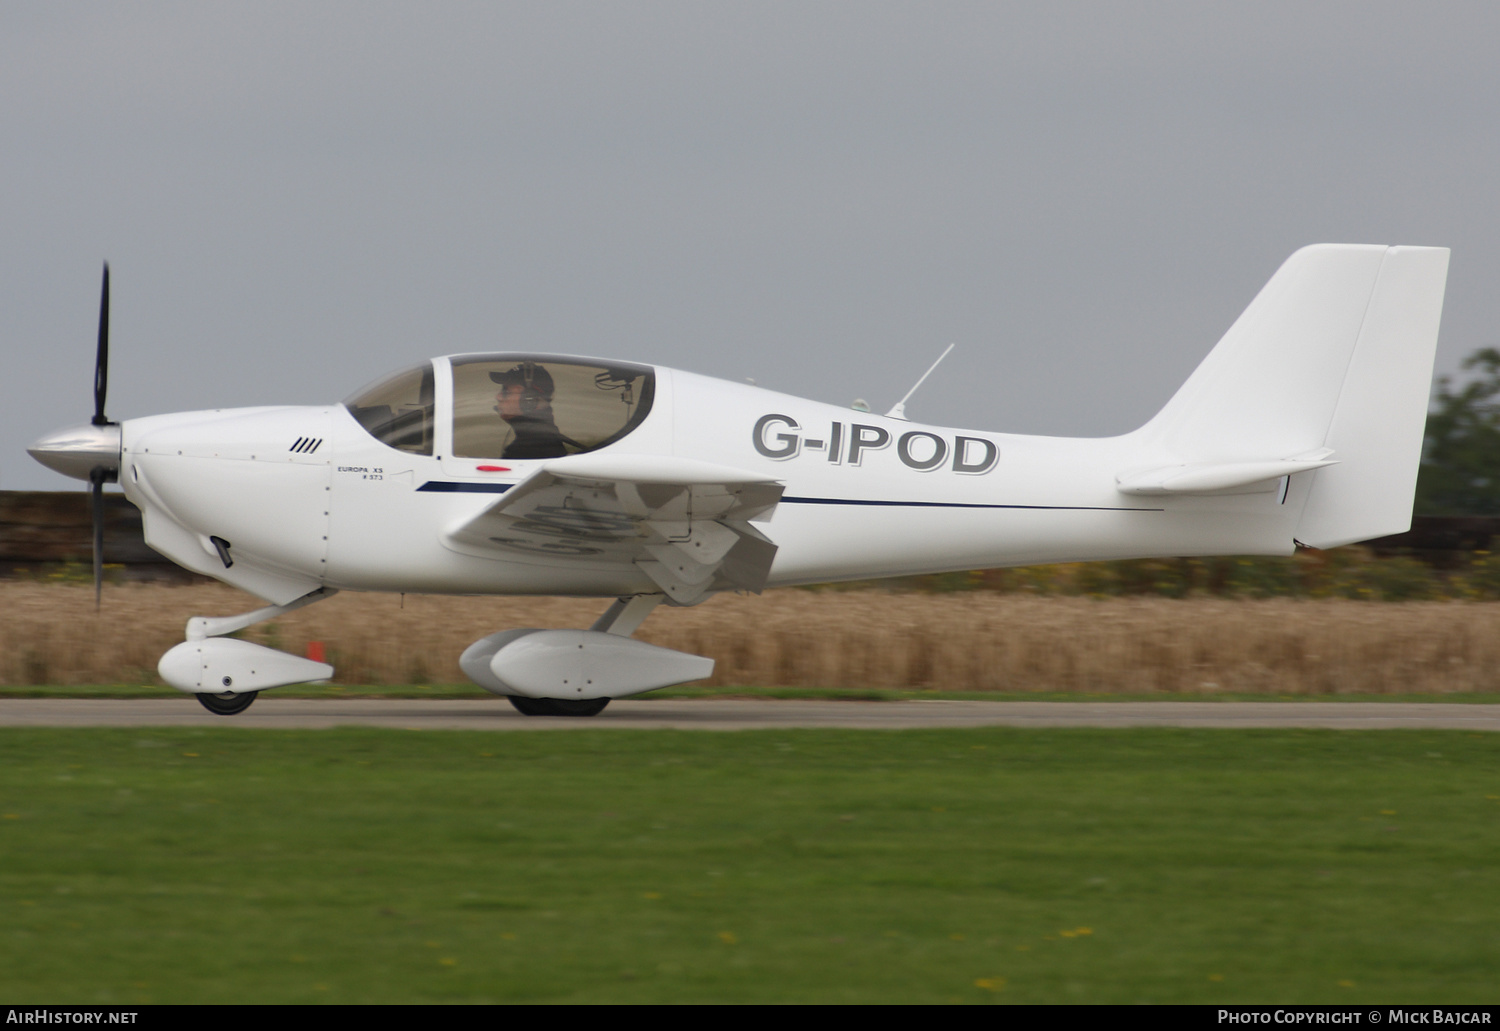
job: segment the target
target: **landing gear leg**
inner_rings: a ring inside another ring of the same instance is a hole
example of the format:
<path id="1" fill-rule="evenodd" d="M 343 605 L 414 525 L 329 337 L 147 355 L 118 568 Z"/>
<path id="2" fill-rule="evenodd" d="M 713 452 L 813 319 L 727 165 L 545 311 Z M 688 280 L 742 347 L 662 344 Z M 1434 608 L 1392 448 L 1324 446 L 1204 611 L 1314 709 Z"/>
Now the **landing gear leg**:
<path id="1" fill-rule="evenodd" d="M 631 636 L 653 610 L 665 600 L 665 595 L 656 594 L 652 595 L 641 595 L 618 598 L 589 629 L 596 631 L 627 637 Z"/>

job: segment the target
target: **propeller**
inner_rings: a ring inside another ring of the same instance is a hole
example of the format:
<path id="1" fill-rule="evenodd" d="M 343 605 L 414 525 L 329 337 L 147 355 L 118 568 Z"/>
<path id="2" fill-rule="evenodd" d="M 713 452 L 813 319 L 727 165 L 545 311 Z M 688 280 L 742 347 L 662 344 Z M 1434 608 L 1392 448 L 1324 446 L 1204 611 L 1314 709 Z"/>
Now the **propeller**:
<path id="1" fill-rule="evenodd" d="M 105 262 L 103 272 L 98 338 L 94 379 L 95 412 L 91 421 L 95 427 L 112 426 L 105 414 L 108 372 L 108 341 L 110 296 L 109 265 Z M 104 484 L 115 475 L 115 470 L 103 465 L 96 465 L 89 472 L 92 497 L 92 531 L 93 569 L 97 612 L 102 606 L 103 543 L 104 529 Z"/>
<path id="2" fill-rule="evenodd" d="M 97 611 L 102 601 L 104 514 L 104 484 L 118 479 L 122 456 L 122 427 L 108 419 L 105 413 L 108 372 L 108 343 L 110 296 L 109 266 L 104 263 L 97 350 L 94 379 L 95 411 L 90 425 L 70 427 L 47 435 L 33 443 L 27 452 L 44 466 L 70 477 L 86 480 L 91 484 L 93 563 Z"/>

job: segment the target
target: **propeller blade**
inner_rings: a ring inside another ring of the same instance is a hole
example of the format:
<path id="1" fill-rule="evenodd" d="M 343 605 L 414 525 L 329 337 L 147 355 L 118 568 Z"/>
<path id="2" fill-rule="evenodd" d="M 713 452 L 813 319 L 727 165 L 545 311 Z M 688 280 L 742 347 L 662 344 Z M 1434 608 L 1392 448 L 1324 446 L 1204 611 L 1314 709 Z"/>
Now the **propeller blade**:
<path id="1" fill-rule="evenodd" d="M 95 374 L 94 380 L 95 408 L 92 424 L 96 426 L 108 425 L 108 420 L 105 414 L 105 402 L 107 390 L 109 313 L 110 302 L 109 289 L 109 269 L 107 261 L 104 265 Z"/>
<path id="2" fill-rule="evenodd" d="M 102 604 L 102 581 L 104 514 L 104 485 L 108 472 L 102 467 L 95 467 L 90 474 L 92 501 L 92 530 L 94 583 L 96 594 L 96 611 L 100 611 Z"/>
<path id="3" fill-rule="evenodd" d="M 107 393 L 109 317 L 110 301 L 109 266 L 105 261 L 103 269 L 98 338 L 94 383 L 95 411 L 92 421 L 93 426 L 111 425 L 104 412 Z M 104 535 L 104 486 L 112 471 L 104 466 L 96 466 L 90 471 L 92 514 L 93 569 L 97 612 L 102 608 L 102 578 Z"/>

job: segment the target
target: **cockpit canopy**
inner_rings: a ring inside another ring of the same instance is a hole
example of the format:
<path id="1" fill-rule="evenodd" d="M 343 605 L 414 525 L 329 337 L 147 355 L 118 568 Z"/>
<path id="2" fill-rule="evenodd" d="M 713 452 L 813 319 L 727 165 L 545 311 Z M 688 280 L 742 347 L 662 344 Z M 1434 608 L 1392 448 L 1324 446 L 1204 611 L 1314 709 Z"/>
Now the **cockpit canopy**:
<path id="1" fill-rule="evenodd" d="M 452 455 L 462 458 L 522 459 L 559 457 L 600 449 L 630 433 L 649 413 L 654 395 L 655 373 L 647 366 L 525 354 L 478 354 L 451 358 L 453 412 L 437 413 L 432 362 L 399 371 L 354 394 L 343 403 L 366 431 L 388 446 L 413 454 L 433 455 L 435 420 L 452 416 Z"/>
<path id="2" fill-rule="evenodd" d="M 476 355 L 452 359 L 454 395 L 453 454 L 462 458 L 550 458 L 596 450 L 616 441 L 635 428 L 648 414 L 654 396 L 654 375 L 648 367 L 523 355 Z"/>
<path id="3" fill-rule="evenodd" d="M 434 395 L 434 376 L 432 362 L 426 363 L 402 370 L 381 379 L 350 396 L 343 403 L 364 429 L 387 446 L 414 454 L 433 455 Z"/>

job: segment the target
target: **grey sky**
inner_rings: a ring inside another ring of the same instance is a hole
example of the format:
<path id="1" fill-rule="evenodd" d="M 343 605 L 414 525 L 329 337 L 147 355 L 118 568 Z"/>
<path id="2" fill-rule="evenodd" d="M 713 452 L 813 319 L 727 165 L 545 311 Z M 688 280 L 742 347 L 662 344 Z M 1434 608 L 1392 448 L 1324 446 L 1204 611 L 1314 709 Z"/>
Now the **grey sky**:
<path id="1" fill-rule="evenodd" d="M 29 440 L 88 418 L 100 261 L 111 260 L 114 292 L 110 415 L 117 418 L 204 407 L 333 401 L 386 370 L 436 353 L 492 349 L 554 350 L 657 362 L 842 403 L 860 395 L 884 411 L 951 340 L 959 347 L 907 407 L 913 419 L 1007 431 L 1094 435 L 1133 429 L 1165 401 L 1289 253 L 1320 241 L 1450 245 L 1454 249 L 1438 363 L 1446 372 L 1476 347 L 1497 344 L 1500 5 L 1476 4 L 596 3 L 8 3 L 0 8 L 0 340 L 10 400 L 0 411 L 0 489 L 79 489 L 26 458 Z"/>

